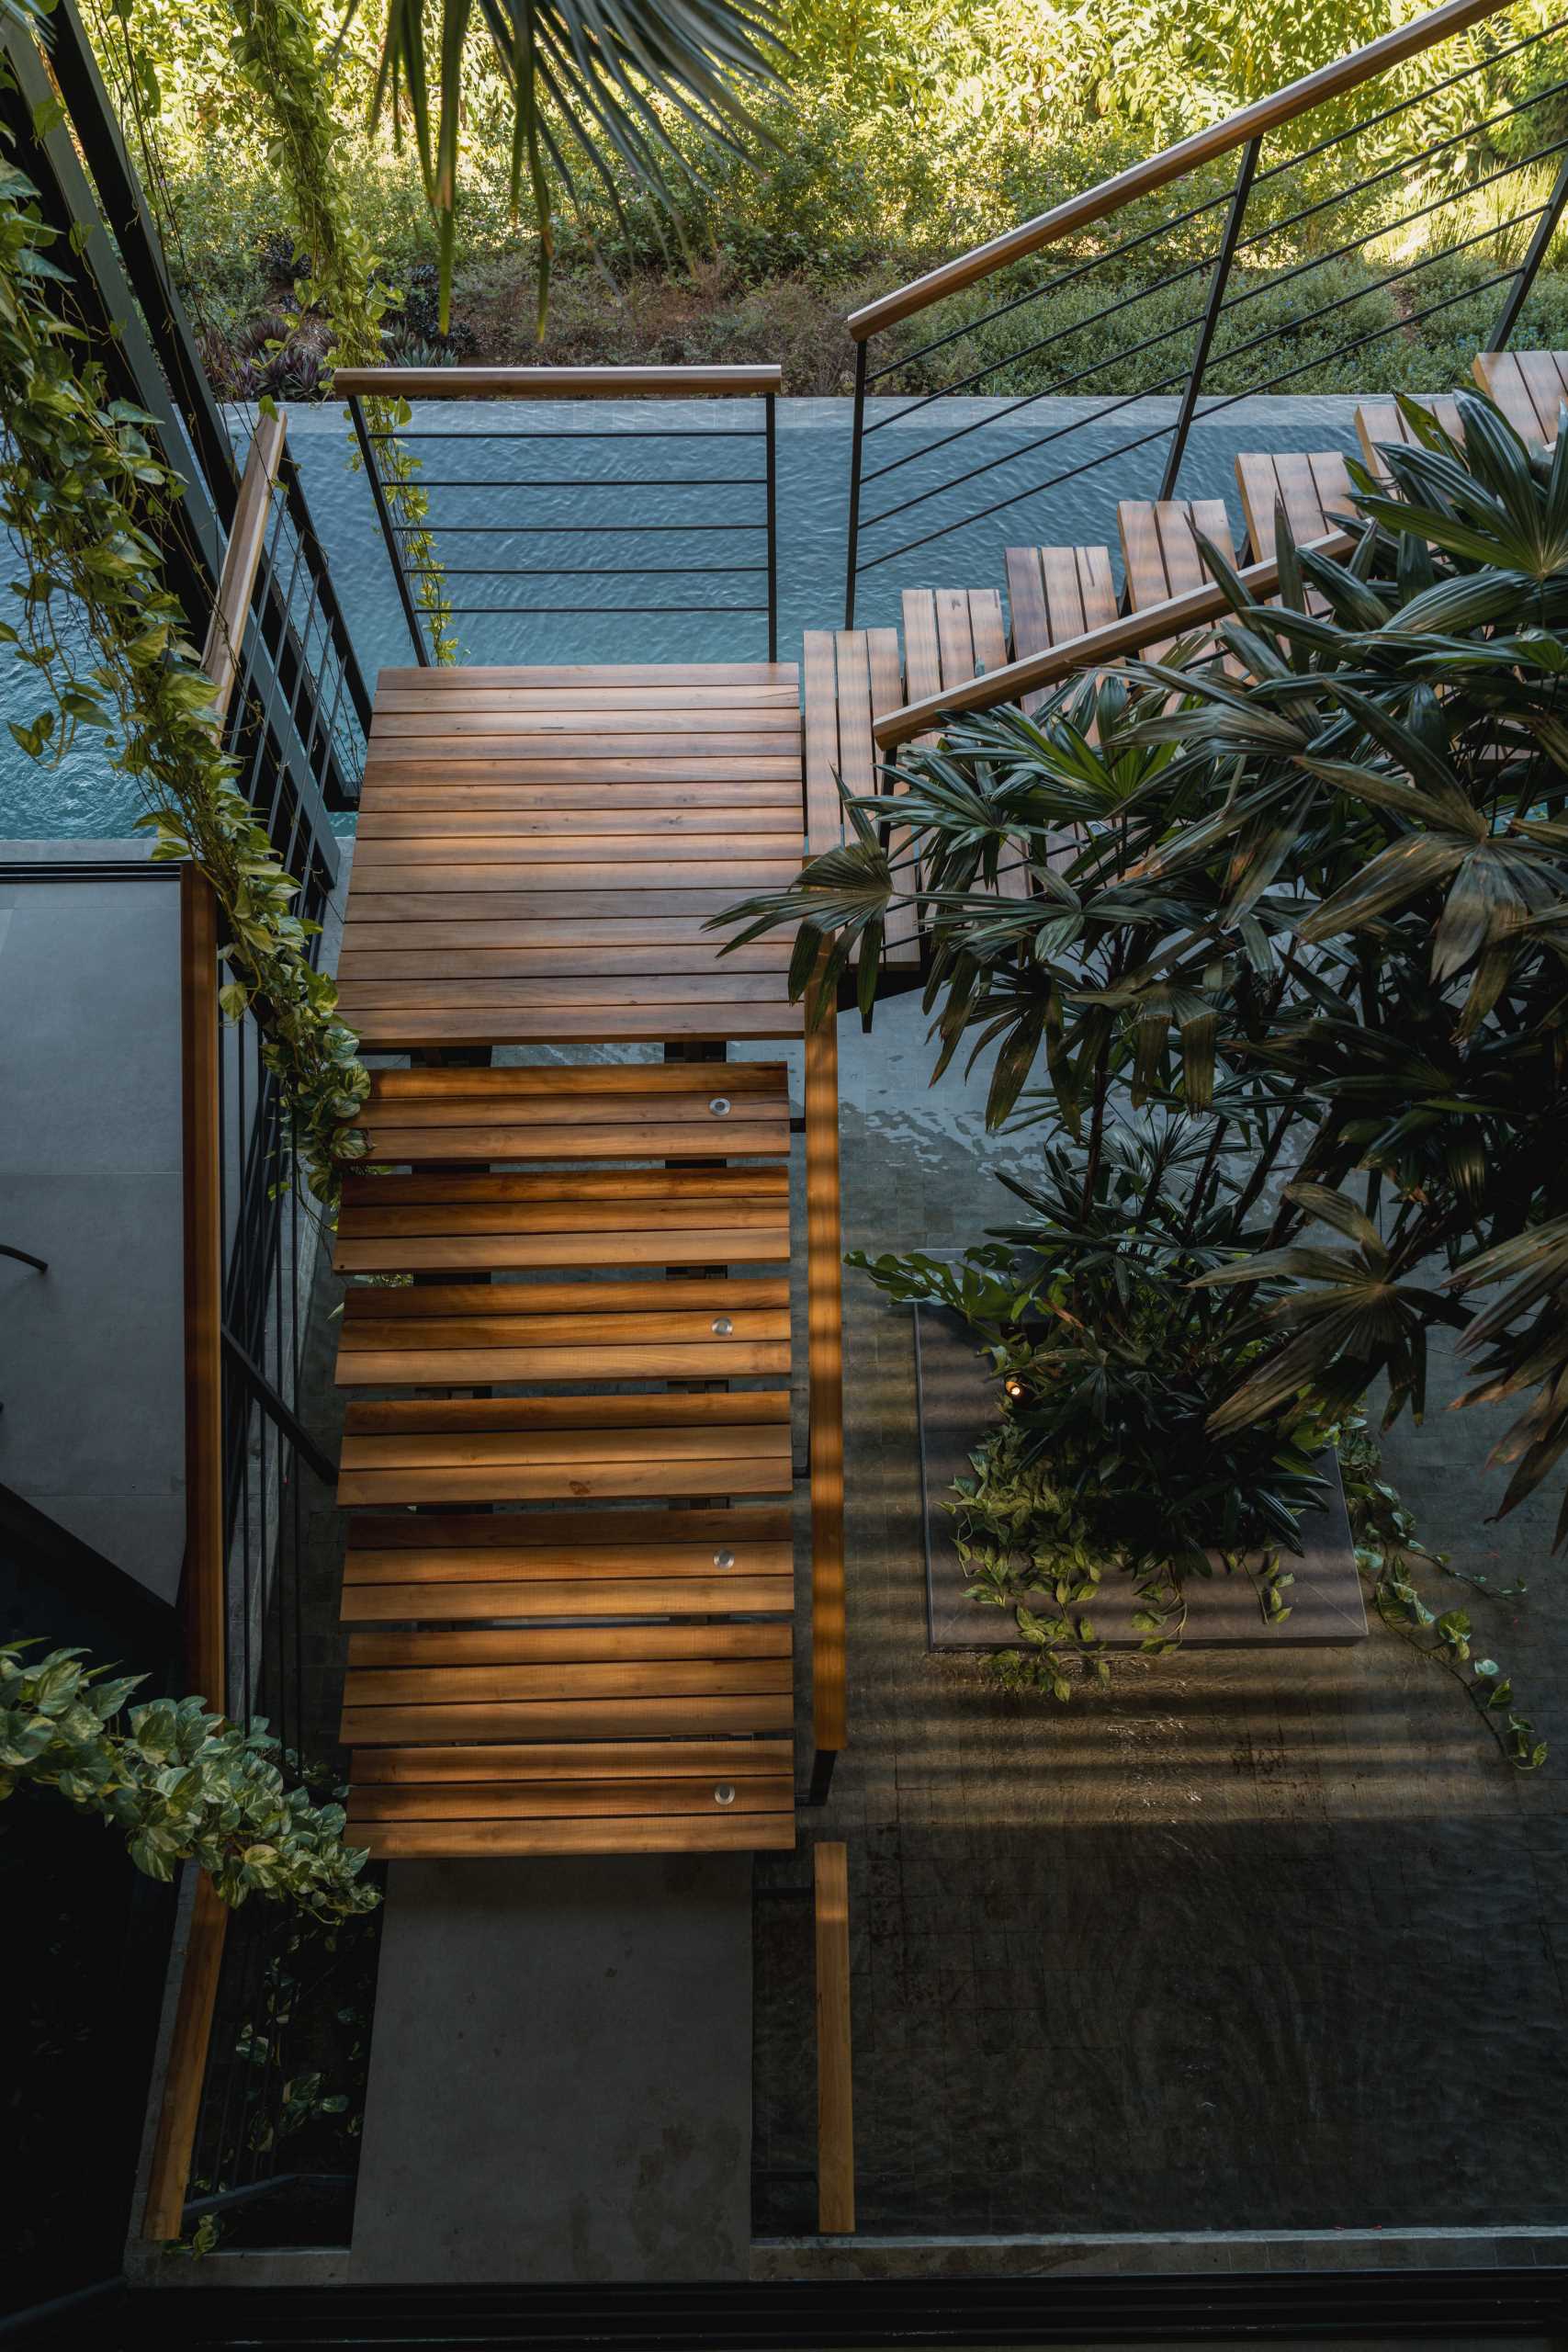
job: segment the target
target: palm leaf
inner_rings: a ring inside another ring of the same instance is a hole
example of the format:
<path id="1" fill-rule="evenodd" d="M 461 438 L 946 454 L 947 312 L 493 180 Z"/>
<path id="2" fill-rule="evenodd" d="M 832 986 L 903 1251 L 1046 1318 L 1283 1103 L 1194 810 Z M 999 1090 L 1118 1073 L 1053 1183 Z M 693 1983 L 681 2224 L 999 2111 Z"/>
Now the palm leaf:
<path id="1" fill-rule="evenodd" d="M 776 96 L 783 50 L 773 0 L 478 0 L 478 14 L 513 94 L 512 196 L 519 206 L 525 175 L 539 243 L 539 317 L 542 329 L 553 242 L 552 195 L 546 158 L 570 191 L 573 152 L 615 192 L 616 168 L 668 211 L 673 210 L 673 183 L 691 175 L 666 123 L 670 114 L 738 154 L 750 140 L 770 136 L 743 101 L 741 91 Z M 373 124 L 390 108 L 395 126 L 406 103 L 438 240 L 441 332 L 447 332 L 459 180 L 459 140 L 463 57 L 473 28 L 476 0 L 439 0 L 439 84 L 433 106 L 422 0 L 390 0 L 372 102 Z M 360 0 L 348 0 L 344 24 L 356 13 Z"/>

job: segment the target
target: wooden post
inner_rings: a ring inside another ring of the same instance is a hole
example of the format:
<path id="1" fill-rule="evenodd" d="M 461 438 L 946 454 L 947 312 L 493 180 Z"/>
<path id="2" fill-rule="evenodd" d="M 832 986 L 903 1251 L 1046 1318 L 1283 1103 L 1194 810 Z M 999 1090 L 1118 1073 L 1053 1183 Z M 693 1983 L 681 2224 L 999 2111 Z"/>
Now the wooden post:
<path id="1" fill-rule="evenodd" d="M 805 1054 L 805 1125 L 807 1275 L 807 1349 L 813 1620 L 813 1730 L 817 1756 L 836 1755 L 847 1742 L 847 1704 L 841 1272 L 837 1019 L 834 1006 L 817 1023 L 815 993 L 808 1001 Z"/>
<path id="2" fill-rule="evenodd" d="M 847 1848 L 841 1841 L 823 1841 L 814 1849 L 818 2132 L 818 2228 L 822 2233 L 849 2234 L 855 2229 Z"/>
<path id="3" fill-rule="evenodd" d="M 186 1690 L 220 1715 L 228 1712 L 221 1322 L 223 1247 L 220 1157 L 219 906 L 208 876 L 192 864 L 180 876 L 180 941 L 184 1277 L 186 1540 L 181 1590 Z M 229 1913 L 206 1872 L 197 1871 L 142 2228 L 146 2239 L 167 2243 L 181 2233 Z M 250 450 L 203 658 L 213 688 L 214 724 L 222 727 L 240 672 L 243 642 L 284 437 L 283 419 L 263 419 Z"/>
<path id="4" fill-rule="evenodd" d="M 227 1708 L 221 1348 L 221 1238 L 219 1149 L 218 911 L 217 897 L 204 873 L 188 864 L 180 876 L 183 1186 L 186 1399 L 186 1542 L 181 1591 L 186 1689 L 220 1714 Z M 179 2237 L 226 1929 L 227 1909 L 205 1871 L 197 1872 L 143 2226 L 144 2236 L 161 2243 Z"/>

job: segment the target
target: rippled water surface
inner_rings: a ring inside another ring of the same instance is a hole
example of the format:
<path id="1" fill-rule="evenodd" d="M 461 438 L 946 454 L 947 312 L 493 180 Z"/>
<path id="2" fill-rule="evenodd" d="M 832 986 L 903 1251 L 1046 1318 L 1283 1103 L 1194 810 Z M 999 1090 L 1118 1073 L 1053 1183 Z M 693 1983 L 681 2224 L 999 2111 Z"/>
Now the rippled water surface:
<path id="1" fill-rule="evenodd" d="M 458 622 L 466 659 L 485 663 L 759 659 L 766 653 L 765 622 L 758 613 L 588 615 L 564 607 L 635 594 L 644 605 L 701 601 L 734 607 L 762 603 L 763 579 L 746 571 L 681 580 L 673 569 L 717 560 L 747 565 L 761 560 L 760 533 L 717 534 L 667 526 L 763 515 L 761 443 L 732 429 L 757 421 L 760 403 L 657 403 L 661 439 L 634 434 L 657 404 L 460 402 L 422 404 L 418 427 L 459 437 L 420 443 L 455 604 L 546 605 L 544 612 L 467 615 Z M 889 470 L 865 492 L 866 517 L 909 502 L 907 517 L 867 532 L 864 554 L 941 531 L 939 538 L 863 573 L 856 618 L 863 625 L 896 621 L 904 585 L 1001 585 L 1003 548 L 1010 543 L 1103 541 L 1114 546 L 1116 500 L 1156 492 L 1162 450 L 1110 456 L 1173 413 L 1174 403 L 1034 402 L 1026 416 L 994 421 L 931 456 L 919 453 L 995 405 L 953 400 L 900 424 L 880 404 L 886 429 L 868 442 L 868 463 Z M 781 659 L 797 657 L 802 629 L 842 624 L 851 402 L 784 400 L 779 405 L 777 481 Z M 413 656 L 366 479 L 350 467 L 347 430 L 335 405 L 294 407 L 288 424 L 314 516 L 367 675 Z M 138 812 L 134 787 L 110 769 L 96 741 L 85 735 L 59 765 L 38 766 L 6 735 L 0 742 L 0 838 L 124 835 Z M 1237 449 L 1350 446 L 1354 401 L 1322 398 L 1242 401 L 1196 424 L 1179 488 L 1186 496 L 1225 496 L 1239 526 L 1233 463 Z M 655 562 L 673 570 L 610 590 L 567 574 L 502 582 L 463 574 L 479 560 L 513 565 Z M 1030 445 L 1066 424 L 1073 430 L 1049 466 L 1083 468 L 1048 495 L 1017 498 L 1048 464 Z M 29 717 L 37 703 L 29 676 L 9 659 L 0 662 L 0 717 Z M 524 518 L 532 526 L 615 525 L 613 535 L 516 537 L 503 526 Z M 987 467 L 983 481 L 935 496 L 922 495 L 975 463 Z M 677 436 L 679 428 L 718 424 L 732 431 L 702 441 Z M 1004 503 L 978 524 L 945 530 L 957 514 Z"/>

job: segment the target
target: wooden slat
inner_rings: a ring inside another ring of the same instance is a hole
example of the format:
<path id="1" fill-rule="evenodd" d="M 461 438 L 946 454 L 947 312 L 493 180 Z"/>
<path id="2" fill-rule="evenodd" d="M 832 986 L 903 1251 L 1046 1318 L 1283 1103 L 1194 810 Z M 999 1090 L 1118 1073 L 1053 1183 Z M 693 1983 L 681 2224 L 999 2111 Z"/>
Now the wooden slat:
<path id="1" fill-rule="evenodd" d="M 1338 527 L 1333 514 L 1351 507 L 1350 484 L 1342 456 L 1333 451 L 1317 453 L 1241 453 L 1236 458 L 1236 471 L 1247 518 L 1249 545 L 1255 560 L 1264 560 L 1274 554 L 1277 506 L 1282 505 L 1297 545 L 1320 539 Z"/>
<path id="2" fill-rule="evenodd" d="M 556 1779 L 609 1779 L 727 1776 L 736 1781 L 788 1774 L 794 1751 L 788 1739 L 715 1738 L 472 1747 L 368 1749 L 354 1757 L 355 1786 L 457 1786 L 476 1780 L 495 1786 L 513 1780 L 538 1784 Z"/>
<path id="3" fill-rule="evenodd" d="M 709 1624 L 623 1624 L 530 1627 L 497 1626 L 456 1631 L 413 1630 L 356 1632 L 350 1636 L 348 1664 L 351 1672 L 426 1667 L 502 1667 L 582 1663 L 644 1663 L 680 1660 L 786 1659 L 791 1656 L 792 1632 L 786 1622 L 741 1622 Z"/>
<path id="4" fill-rule="evenodd" d="M 596 1573 L 639 1575 L 645 1554 L 658 1550 L 664 1572 L 673 1572 L 681 1558 L 705 1571 L 716 1548 L 732 1550 L 740 1567 L 787 1567 L 792 1520 L 787 1510 L 763 1508 L 739 1510 L 671 1510 L 654 1514 L 613 1510 L 460 1516 L 364 1516 L 348 1521 L 348 1577 L 372 1573 L 363 1562 L 387 1560 L 406 1551 L 423 1556 L 426 1574 L 440 1574 L 443 1560 L 454 1562 L 453 1573 L 462 1576 L 559 1574 L 579 1569 L 586 1548 Z M 400 1576 L 414 1572 L 400 1566 L 388 1571 Z M 670 1559 L 668 1546 L 678 1547 L 678 1559 Z"/>
<path id="5" fill-rule="evenodd" d="M 792 1849 L 795 1842 L 793 1814 L 732 1813 L 712 1816 L 620 1816 L 602 1820 L 351 1824 L 344 1837 L 379 1859 L 542 1857 L 564 1854 Z"/>
<path id="6" fill-rule="evenodd" d="M 799 1036 L 802 1025 L 799 1008 L 732 1002 L 716 997 L 699 1005 L 587 1008 L 543 1007 L 529 1011 L 505 1006 L 453 1011 L 413 1006 L 364 1006 L 355 1016 L 341 1001 L 339 1009 L 368 1051 L 511 1045 L 525 1034 L 530 1042 L 553 1044 L 587 1043 L 773 1041 Z"/>
<path id="7" fill-rule="evenodd" d="M 558 1581 L 442 1583 L 437 1590 L 430 1582 L 344 1584 L 340 1614 L 345 1623 L 393 1623 L 438 1613 L 444 1621 L 503 1618 L 587 1618 L 634 1615 L 709 1615 L 731 1610 L 786 1615 L 794 1609 L 793 1573 L 774 1577 L 705 1576 L 672 1579 L 619 1577 L 595 1582 L 579 1576 Z"/>
<path id="8" fill-rule="evenodd" d="M 825 2234 L 852 2233 L 855 2226 L 851 1996 L 847 1849 L 841 1841 L 818 1841 L 814 1851 L 814 1917 L 818 2086 L 818 2230 Z"/>
<path id="9" fill-rule="evenodd" d="M 794 1695 L 784 1690 L 547 1700 L 345 1706 L 340 1732 L 344 1743 L 405 1746 L 475 1742 L 505 1744 L 534 1739 L 584 1742 L 671 1736 L 787 1734 L 793 1726 Z"/>
<path id="10" fill-rule="evenodd" d="M 376 1825 L 400 1822 L 476 1823 L 626 1816 L 646 1819 L 666 1816 L 723 1817 L 727 1815 L 794 1814 L 794 1788 L 788 1778 L 726 1777 L 721 1766 L 711 1781 L 686 1776 L 665 1780 L 594 1778 L 580 1783 L 474 1782 L 355 1789 L 349 1836 Z"/>

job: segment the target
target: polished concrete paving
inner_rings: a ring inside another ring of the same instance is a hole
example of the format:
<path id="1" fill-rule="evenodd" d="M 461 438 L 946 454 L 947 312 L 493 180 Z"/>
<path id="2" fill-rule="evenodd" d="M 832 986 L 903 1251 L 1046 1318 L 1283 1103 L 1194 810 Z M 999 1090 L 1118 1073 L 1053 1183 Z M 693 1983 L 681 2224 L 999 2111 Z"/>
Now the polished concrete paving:
<path id="1" fill-rule="evenodd" d="M 396 1862 L 390 1868 L 350 2276 L 361 2280 L 484 2282 L 743 2278 L 750 2257 L 750 1863 L 747 1856 L 648 1856 L 523 1862 Z"/>

